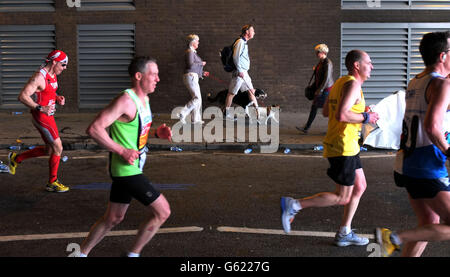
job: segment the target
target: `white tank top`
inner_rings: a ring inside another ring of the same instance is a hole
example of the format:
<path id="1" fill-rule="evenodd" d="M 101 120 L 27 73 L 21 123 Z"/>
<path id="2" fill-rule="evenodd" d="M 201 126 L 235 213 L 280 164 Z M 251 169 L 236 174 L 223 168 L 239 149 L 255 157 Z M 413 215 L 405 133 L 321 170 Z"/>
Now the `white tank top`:
<path id="1" fill-rule="evenodd" d="M 446 78 L 435 72 L 429 74 L 421 77 L 417 76 L 409 82 L 405 97 L 406 103 L 406 108 L 403 122 L 402 143 L 396 157 L 395 167 L 395 171 L 401 174 L 416 178 L 434 179 L 448 176 L 447 170 L 445 164 L 447 158 L 431 141 L 425 131 L 424 122 L 428 106 L 426 98 L 426 92 L 432 80 L 436 78 Z M 448 110 L 444 118 L 442 134 L 445 138 L 450 130 L 450 113 Z"/>

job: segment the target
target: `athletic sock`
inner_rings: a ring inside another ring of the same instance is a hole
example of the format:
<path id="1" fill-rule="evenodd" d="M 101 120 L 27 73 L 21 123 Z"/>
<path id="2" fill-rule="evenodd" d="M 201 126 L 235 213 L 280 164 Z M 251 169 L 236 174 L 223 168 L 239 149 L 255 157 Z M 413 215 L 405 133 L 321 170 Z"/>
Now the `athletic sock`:
<path id="1" fill-rule="evenodd" d="M 50 157 L 49 162 L 49 182 L 50 184 L 56 181 L 57 179 L 57 174 L 61 157 L 54 154 L 53 153 Z"/>
<path id="2" fill-rule="evenodd" d="M 128 252 L 127 257 L 140 257 L 140 254 L 132 252 Z"/>
<path id="3" fill-rule="evenodd" d="M 342 235 L 348 235 L 351 231 L 351 227 L 349 226 L 341 226 L 340 229 L 339 233 Z"/>
<path id="4" fill-rule="evenodd" d="M 44 156 L 47 154 L 44 146 L 40 146 L 24 152 L 16 156 L 15 160 L 17 163 L 21 163 L 24 160 L 29 159 L 35 157 Z"/>
<path id="5" fill-rule="evenodd" d="M 302 208 L 302 207 L 299 201 L 298 200 L 294 200 L 292 203 L 292 209 L 293 209 L 297 212 L 301 210 Z"/>
<path id="6" fill-rule="evenodd" d="M 391 243 L 393 243 L 395 245 L 400 246 L 402 244 L 400 238 L 399 238 L 397 233 L 393 232 L 390 235 L 390 239 Z"/>
<path id="7" fill-rule="evenodd" d="M 226 108 L 225 109 L 225 116 L 227 117 L 231 115 L 229 115 L 230 113 L 230 108 L 228 107 Z"/>

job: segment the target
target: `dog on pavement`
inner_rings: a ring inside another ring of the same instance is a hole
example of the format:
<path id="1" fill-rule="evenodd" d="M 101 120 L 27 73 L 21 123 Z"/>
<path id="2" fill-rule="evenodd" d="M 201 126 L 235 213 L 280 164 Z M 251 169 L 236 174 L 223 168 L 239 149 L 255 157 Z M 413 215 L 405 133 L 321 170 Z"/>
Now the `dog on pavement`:
<path id="1" fill-rule="evenodd" d="M 233 103 L 240 106 L 245 109 L 251 103 L 248 96 L 249 91 L 241 92 L 239 91 L 234 97 L 232 103 Z M 219 92 L 214 96 L 210 92 L 207 96 L 207 100 L 211 103 L 218 102 L 223 105 L 225 105 L 226 99 L 228 92 L 228 90 L 223 90 Z M 255 98 L 258 100 L 264 100 L 267 96 L 267 95 L 263 90 L 259 89 L 255 89 Z"/>
<path id="2" fill-rule="evenodd" d="M 250 123 L 252 122 L 252 117 L 250 113 L 249 107 L 253 105 L 253 102 L 250 101 L 248 95 L 248 90 L 243 92 L 238 92 L 234 97 L 232 103 L 233 103 L 241 107 L 245 110 L 245 114 L 249 117 Z M 276 123 L 280 123 L 275 117 L 275 112 L 271 109 L 278 108 L 279 110 L 280 106 L 278 105 L 272 105 L 271 106 L 263 107 L 259 106 L 256 117 L 259 124 L 262 124 L 262 118 L 258 115 L 267 115 L 264 122 L 267 125 L 268 120 L 272 118 Z M 207 100 L 211 103 L 218 102 L 223 105 L 225 105 L 226 98 L 229 90 L 222 90 L 214 96 L 210 92 L 207 96 Z M 255 88 L 255 97 L 258 102 L 262 102 L 267 97 L 267 93 L 266 93 L 261 89 Z"/>

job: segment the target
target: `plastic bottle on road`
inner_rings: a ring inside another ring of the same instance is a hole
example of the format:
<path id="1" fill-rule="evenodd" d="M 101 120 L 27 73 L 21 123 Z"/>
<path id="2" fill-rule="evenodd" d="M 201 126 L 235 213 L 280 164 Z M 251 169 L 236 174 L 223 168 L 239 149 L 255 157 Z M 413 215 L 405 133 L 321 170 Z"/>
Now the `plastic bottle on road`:
<path id="1" fill-rule="evenodd" d="M 284 154 L 288 154 L 292 151 L 288 148 L 285 148 L 284 153 Z"/>
<path id="2" fill-rule="evenodd" d="M 250 154 L 252 151 L 252 149 L 250 148 L 248 148 L 244 150 L 245 155 L 246 154 Z"/>
<path id="3" fill-rule="evenodd" d="M 319 145 L 318 146 L 314 146 L 314 149 L 312 150 L 317 151 L 322 151 L 323 150 L 323 146 Z"/>
<path id="4" fill-rule="evenodd" d="M 10 146 L 9 149 L 12 150 L 20 150 L 21 148 L 21 146 Z"/>
<path id="5" fill-rule="evenodd" d="M 68 157 L 66 156 L 64 156 L 60 159 L 64 162 L 66 162 L 68 159 Z"/>
<path id="6" fill-rule="evenodd" d="M 182 148 L 174 146 L 172 146 L 171 148 L 170 146 L 170 151 L 178 152 L 182 152 L 183 151 Z"/>
<path id="7" fill-rule="evenodd" d="M 9 167 L 5 164 L 3 164 L 3 161 L 0 161 L 0 173 L 4 173 L 4 172 L 8 173 L 9 171 Z"/>

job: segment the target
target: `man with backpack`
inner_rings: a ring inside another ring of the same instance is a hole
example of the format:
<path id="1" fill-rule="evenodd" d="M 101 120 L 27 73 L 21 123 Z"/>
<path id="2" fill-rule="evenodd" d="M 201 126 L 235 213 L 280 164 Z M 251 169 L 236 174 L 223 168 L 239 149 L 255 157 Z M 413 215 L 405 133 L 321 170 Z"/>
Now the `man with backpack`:
<path id="1" fill-rule="evenodd" d="M 226 119 L 230 120 L 234 120 L 234 116 L 229 112 L 234 96 L 239 92 L 239 90 L 243 92 L 248 90 L 249 95 L 249 99 L 253 104 L 256 109 L 257 116 L 259 117 L 258 109 L 258 105 L 257 101 L 255 97 L 255 90 L 253 87 L 251 79 L 247 71 L 250 69 L 250 60 L 248 52 L 248 41 L 254 38 L 255 33 L 253 25 L 244 25 L 242 29 L 241 35 L 239 39 L 237 39 L 233 45 L 233 60 L 235 68 L 232 72 L 232 75 L 225 104 L 225 109 Z"/>

